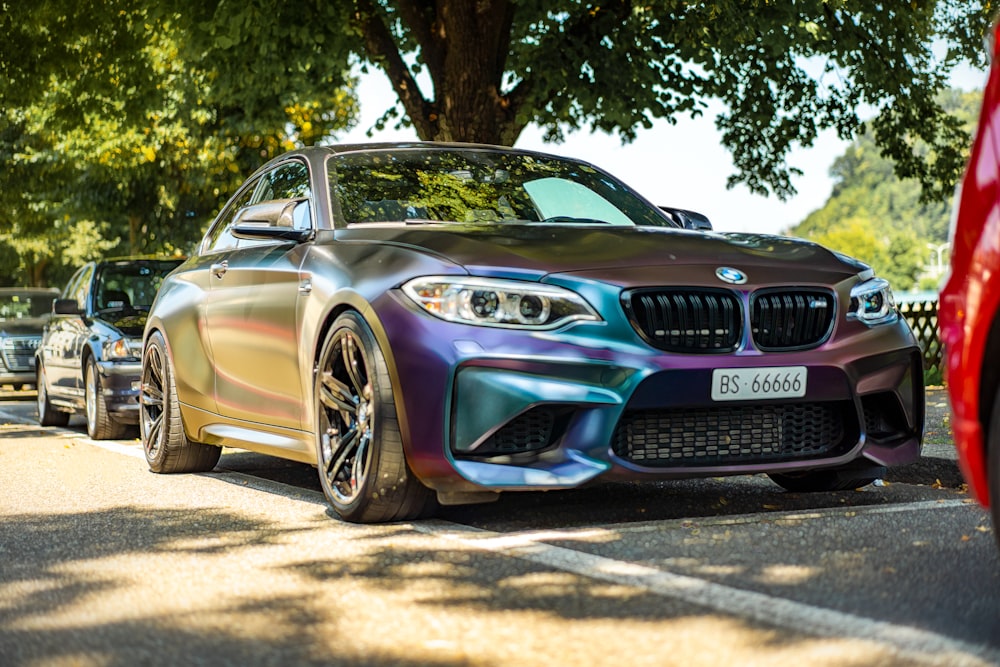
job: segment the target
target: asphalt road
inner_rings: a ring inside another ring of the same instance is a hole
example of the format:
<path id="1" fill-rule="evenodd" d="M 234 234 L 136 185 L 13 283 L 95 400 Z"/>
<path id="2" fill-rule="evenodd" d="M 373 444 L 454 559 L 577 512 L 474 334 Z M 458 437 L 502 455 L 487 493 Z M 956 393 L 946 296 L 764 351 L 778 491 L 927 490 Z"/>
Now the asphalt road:
<path id="1" fill-rule="evenodd" d="M 799 494 L 786 493 L 761 476 L 651 484 L 602 484 L 571 492 L 504 495 L 497 503 L 445 509 L 432 521 L 378 526 L 349 525 L 330 516 L 311 467 L 228 449 L 214 472 L 198 475 L 160 476 L 147 471 L 137 440 L 94 443 L 75 420 L 67 430 L 35 426 L 32 396 L 0 394 L 0 666 L 249 665 L 915 665 L 1000 665 L 1000 561 L 987 514 L 968 499 L 953 459 L 942 393 L 930 392 L 926 457 L 916 464 L 892 471 L 880 485 L 845 493 Z"/>

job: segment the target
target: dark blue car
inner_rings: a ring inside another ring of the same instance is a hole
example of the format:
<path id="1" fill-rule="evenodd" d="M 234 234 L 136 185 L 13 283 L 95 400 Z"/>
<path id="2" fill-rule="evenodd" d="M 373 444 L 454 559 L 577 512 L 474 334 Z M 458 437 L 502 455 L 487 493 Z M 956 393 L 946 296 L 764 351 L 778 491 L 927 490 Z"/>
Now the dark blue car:
<path id="1" fill-rule="evenodd" d="M 39 423 L 46 426 L 66 424 L 72 413 L 83 412 L 86 416 L 89 437 L 96 439 L 115 439 L 123 436 L 128 428 L 137 424 L 142 344 L 141 337 L 150 306 L 165 275 L 182 262 L 183 258 L 147 258 L 143 257 L 90 262 L 77 271 L 52 306 L 52 316 L 45 328 L 36 356 L 36 371 Z"/>

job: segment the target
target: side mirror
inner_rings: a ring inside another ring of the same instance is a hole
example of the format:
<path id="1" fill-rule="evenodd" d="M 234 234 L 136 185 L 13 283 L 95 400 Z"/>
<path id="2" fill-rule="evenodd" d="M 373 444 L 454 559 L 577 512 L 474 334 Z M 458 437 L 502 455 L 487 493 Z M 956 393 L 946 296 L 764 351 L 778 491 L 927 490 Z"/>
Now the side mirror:
<path id="1" fill-rule="evenodd" d="M 300 242 L 306 240 L 313 233 L 310 228 L 298 228 L 294 226 L 294 216 L 296 208 L 300 205 L 307 205 L 307 199 L 280 199 L 260 203 L 245 207 L 238 212 L 231 232 L 234 237 L 245 239 L 276 239 Z"/>
<path id="2" fill-rule="evenodd" d="M 713 227 L 709 219 L 703 214 L 693 211 L 665 206 L 658 206 L 662 211 L 666 213 L 669 218 L 681 226 L 686 229 L 701 231 L 711 231 Z"/>
<path id="3" fill-rule="evenodd" d="M 52 312 L 57 315 L 80 315 L 82 311 L 80 309 L 76 300 L 74 299 L 68 299 L 58 298 L 53 301 Z"/>

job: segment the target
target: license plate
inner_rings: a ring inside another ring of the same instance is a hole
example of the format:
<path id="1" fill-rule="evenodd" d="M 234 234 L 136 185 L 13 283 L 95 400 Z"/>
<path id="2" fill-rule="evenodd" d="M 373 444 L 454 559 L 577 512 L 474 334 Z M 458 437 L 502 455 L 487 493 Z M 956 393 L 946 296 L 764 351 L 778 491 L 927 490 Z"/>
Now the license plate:
<path id="1" fill-rule="evenodd" d="M 805 396 L 807 379 L 807 368 L 802 366 L 791 367 L 769 367 L 730 369 L 713 369 L 711 397 L 713 401 L 757 400 L 797 397 Z"/>

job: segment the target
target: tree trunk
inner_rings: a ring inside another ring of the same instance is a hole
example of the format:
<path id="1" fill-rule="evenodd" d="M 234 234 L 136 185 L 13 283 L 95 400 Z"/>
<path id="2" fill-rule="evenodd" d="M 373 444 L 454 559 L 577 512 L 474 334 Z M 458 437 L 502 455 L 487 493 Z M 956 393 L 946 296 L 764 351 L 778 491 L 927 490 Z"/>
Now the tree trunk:
<path id="1" fill-rule="evenodd" d="M 133 214 L 128 215 L 129 235 L 129 254 L 134 255 L 140 253 L 139 246 L 140 231 L 142 224 L 142 219 L 139 215 Z"/>
<path id="2" fill-rule="evenodd" d="M 365 35 L 368 53 L 386 73 L 420 139 L 430 141 L 454 141 L 512 145 L 526 125 L 525 119 L 518 120 L 519 96 L 503 93 L 502 87 L 514 8 L 509 0 L 440 0 L 429 8 L 417 0 L 399 0 L 396 5 L 400 16 L 418 42 L 437 98 L 430 99 L 422 93 L 410 70 L 406 65 L 388 28 L 369 0 L 357 0 L 358 18 Z"/>

